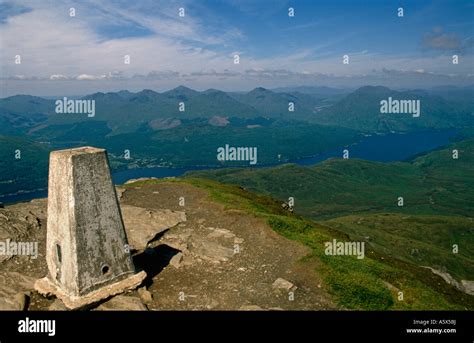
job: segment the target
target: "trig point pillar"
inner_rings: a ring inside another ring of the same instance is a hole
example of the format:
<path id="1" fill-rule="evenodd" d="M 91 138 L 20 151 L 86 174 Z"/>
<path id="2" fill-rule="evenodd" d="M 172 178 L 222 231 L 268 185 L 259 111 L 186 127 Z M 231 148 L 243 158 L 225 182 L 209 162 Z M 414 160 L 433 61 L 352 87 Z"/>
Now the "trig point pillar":
<path id="1" fill-rule="evenodd" d="M 35 288 L 39 293 L 47 295 L 55 294 L 70 309 L 80 308 L 109 297 L 137 287 L 146 276 L 145 271 L 136 274 L 130 253 L 119 205 L 111 178 L 106 150 L 90 147 L 82 147 L 51 152 L 49 170 L 46 257 L 49 273 L 45 278 L 36 281 Z"/>

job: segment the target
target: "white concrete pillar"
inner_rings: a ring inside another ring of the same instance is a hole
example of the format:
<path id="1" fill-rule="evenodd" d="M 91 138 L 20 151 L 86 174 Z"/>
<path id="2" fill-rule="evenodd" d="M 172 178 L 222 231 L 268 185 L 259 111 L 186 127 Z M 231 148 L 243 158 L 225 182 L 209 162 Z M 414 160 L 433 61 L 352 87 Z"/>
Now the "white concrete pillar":
<path id="1" fill-rule="evenodd" d="M 48 188 L 48 204 L 46 257 L 49 273 L 46 278 L 38 280 L 35 287 L 42 294 L 54 294 L 63 301 L 68 308 L 78 308 L 138 286 L 146 276 L 144 271 L 136 274 L 131 257 L 119 205 L 111 178 L 106 151 L 91 146 L 50 152 L 50 158 Z"/>

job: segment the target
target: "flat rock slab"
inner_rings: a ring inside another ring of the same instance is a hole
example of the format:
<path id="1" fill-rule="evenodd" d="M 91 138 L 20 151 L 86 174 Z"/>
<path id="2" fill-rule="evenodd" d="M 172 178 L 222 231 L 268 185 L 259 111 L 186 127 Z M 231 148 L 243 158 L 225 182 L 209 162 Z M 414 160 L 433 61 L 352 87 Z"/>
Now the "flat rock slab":
<path id="1" fill-rule="evenodd" d="M 20 292 L 25 292 L 34 290 L 34 284 L 36 280 L 35 278 L 27 276 L 17 272 L 13 272 L 1 271 L 0 274 L 0 296 L 5 297 L 12 296 Z"/>
<path id="2" fill-rule="evenodd" d="M 191 243 L 190 251 L 196 255 L 204 259 L 214 262 L 222 262 L 227 261 L 234 256 L 234 250 L 221 245 L 215 242 L 202 239 L 198 237 L 194 237 Z"/>
<path id="3" fill-rule="evenodd" d="M 46 220 L 46 202 L 43 198 L 39 200 L 35 200 L 28 203 L 24 203 L 12 205 L 5 208 L 0 208 L 0 241 L 5 242 L 8 238 L 12 241 L 32 241 L 37 231 L 39 231 L 41 227 L 41 221 Z M 4 254 L 0 255 L 0 262 L 8 260 L 11 256 Z"/>
<path id="4" fill-rule="evenodd" d="M 234 248 L 236 244 L 241 244 L 244 240 L 229 230 L 225 229 L 209 227 L 205 227 L 201 225 L 199 228 L 193 229 L 179 227 L 166 233 L 160 238 L 159 243 L 164 244 L 181 251 L 172 258 L 169 264 L 178 269 L 182 265 L 190 265 L 203 260 L 218 264 L 229 260 L 235 256 Z"/>
<path id="5" fill-rule="evenodd" d="M 35 279 L 31 277 L 21 274 L 17 272 L 6 272 L 2 271 L 0 274 L 0 310 L 22 310 L 25 308 L 26 298 L 26 294 L 33 290 L 34 290 L 34 285 Z"/>
<path id="6" fill-rule="evenodd" d="M 0 297 L 0 311 L 18 311 L 25 310 L 27 305 L 28 298 L 27 294 L 23 293 L 17 293 L 15 296 L 10 298 L 6 298 Z"/>
<path id="7" fill-rule="evenodd" d="M 186 216 L 185 212 L 179 211 L 174 211 L 166 209 L 148 209 L 127 205 L 121 205 L 121 210 L 130 247 L 138 251 L 146 249 L 148 243 L 156 237 L 160 233 L 178 224 L 186 221 Z"/>

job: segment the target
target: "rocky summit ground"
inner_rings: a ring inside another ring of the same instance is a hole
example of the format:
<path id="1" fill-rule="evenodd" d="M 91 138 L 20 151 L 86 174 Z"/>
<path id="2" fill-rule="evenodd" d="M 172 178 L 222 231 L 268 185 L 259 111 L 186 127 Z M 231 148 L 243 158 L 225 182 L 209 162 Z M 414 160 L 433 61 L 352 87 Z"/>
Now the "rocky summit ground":
<path id="1" fill-rule="evenodd" d="M 130 184 L 117 190 L 121 205 L 124 220 L 136 267 L 147 271 L 148 277 L 142 287 L 131 292 L 114 297 L 94 306 L 93 310 L 257 310 L 263 309 L 288 310 L 332 309 L 336 307 L 322 286 L 322 282 L 314 268 L 300 260 L 309 253 L 308 248 L 299 243 L 287 239 L 274 232 L 263 219 L 235 209 L 227 209 L 222 205 L 211 200 L 206 191 L 186 183 L 170 182 L 160 182 L 155 184 Z M 0 210 L 0 240 L 4 241 L 9 238 L 13 241 L 39 241 L 39 253 L 36 259 L 25 256 L 2 257 L 0 264 L 0 309 L 57 310 L 65 309 L 62 303 L 54 298 L 45 298 L 34 291 L 33 286 L 35 280 L 48 274 L 45 261 L 46 217 L 46 198 L 24 203 L 19 203 Z"/>

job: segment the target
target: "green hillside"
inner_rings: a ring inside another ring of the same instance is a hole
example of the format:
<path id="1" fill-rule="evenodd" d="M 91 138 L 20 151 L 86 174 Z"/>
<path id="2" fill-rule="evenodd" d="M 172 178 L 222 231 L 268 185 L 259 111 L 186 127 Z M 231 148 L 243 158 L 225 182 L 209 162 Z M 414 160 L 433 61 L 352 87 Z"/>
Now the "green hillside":
<path id="1" fill-rule="evenodd" d="M 365 86 L 348 95 L 335 104 L 322 110 L 314 119 L 318 123 L 352 128 L 365 132 L 413 131 L 427 129 L 435 129 L 472 126 L 474 122 L 474 113 L 472 104 L 461 101 L 457 98 L 448 97 L 449 101 L 437 94 L 429 94 L 412 91 L 399 92 L 383 87 Z M 390 98 L 400 100 L 420 100 L 420 116 L 416 118 L 409 114 L 380 113 L 380 101 Z M 474 94 L 471 90 L 471 98 Z"/>
<path id="2" fill-rule="evenodd" d="M 15 193 L 19 191 L 31 191 L 40 188 L 46 189 L 47 185 L 48 162 L 49 156 L 49 147 L 44 145 L 40 144 L 18 137 L 13 137 L 0 135 L 0 158 L 2 162 L 0 165 L 0 195 Z M 20 159 L 15 159 L 17 150 L 20 150 Z"/>
<path id="3" fill-rule="evenodd" d="M 474 246 L 474 219 L 458 216 L 420 215 L 407 215 L 395 213 L 381 213 L 379 214 L 366 214 L 345 216 L 325 221 L 324 224 L 346 233 L 353 239 L 367 240 L 376 250 L 388 255 L 419 265 L 430 266 L 441 271 L 448 272 L 458 280 L 471 280 L 474 276 L 474 257 L 472 253 Z M 454 243 L 459 246 L 459 252 L 454 255 L 452 251 Z"/>
<path id="4" fill-rule="evenodd" d="M 252 191 L 270 195 L 284 201 L 291 197 L 295 198 L 295 210 L 304 215 L 317 219 L 321 219 L 359 212 L 398 212 L 414 214 L 420 213 L 433 214 L 453 214 L 470 216 L 474 211 L 474 139 L 455 143 L 450 147 L 421 156 L 410 162 L 382 163 L 356 159 L 330 159 L 311 167 L 289 164 L 277 167 L 254 170 L 246 169 L 230 169 L 196 172 L 190 175 L 211 178 L 222 182 L 240 185 Z M 452 158 L 452 149 L 459 149 L 459 156 L 457 160 Z M 398 197 L 403 197 L 404 203 L 403 207 L 398 206 Z"/>
<path id="5" fill-rule="evenodd" d="M 232 93 L 231 96 L 240 102 L 253 107 L 264 117 L 269 117 L 287 119 L 304 119 L 308 120 L 312 117 L 315 107 L 321 102 L 317 98 L 311 95 L 297 92 L 289 93 L 277 93 L 261 87 L 259 87 L 247 93 Z M 290 101 L 294 104 L 294 111 L 290 113 L 289 108 Z"/>
<path id="6" fill-rule="evenodd" d="M 226 209 L 244 211 L 264 219 L 278 233 L 292 240 L 298 241 L 310 247 L 310 253 L 300 261 L 301 267 L 313 272 L 322 278 L 322 285 L 334 298 L 337 303 L 344 308 L 362 310 L 465 310 L 474 308 L 474 299 L 448 285 L 439 277 L 431 273 L 428 269 L 419 267 L 409 262 L 373 250 L 369 245 L 366 249 L 365 259 L 358 259 L 352 256 L 329 256 L 325 254 L 324 243 L 335 239 L 346 241 L 350 239 L 345 233 L 331 228 L 326 225 L 305 219 L 282 209 L 279 202 L 268 197 L 246 191 L 239 187 L 220 183 L 206 179 L 188 177 L 183 179 L 137 181 L 124 187 L 146 187 L 146 184 L 164 182 L 184 182 L 207 190 L 212 200 L 222 203 Z M 403 292 L 403 300 L 399 300 L 399 292 Z"/>

